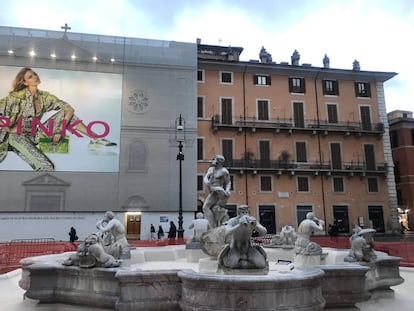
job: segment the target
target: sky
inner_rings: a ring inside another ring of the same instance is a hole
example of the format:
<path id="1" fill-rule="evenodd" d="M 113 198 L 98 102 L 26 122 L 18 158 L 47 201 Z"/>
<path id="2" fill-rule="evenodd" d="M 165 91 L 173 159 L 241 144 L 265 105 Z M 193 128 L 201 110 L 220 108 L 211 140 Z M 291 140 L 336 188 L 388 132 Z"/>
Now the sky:
<path id="1" fill-rule="evenodd" d="M 331 68 L 352 69 L 353 60 L 359 60 L 361 70 L 395 72 L 399 74 L 385 83 L 385 95 L 387 111 L 400 110 L 414 111 L 414 62 L 412 58 L 414 54 L 414 0 L 262 0 L 258 1 L 246 0 L 229 1 L 221 0 L 94 0 L 30 0 L 0 0 L 1 7 L 0 18 L 0 25 L 5 26 L 54 30 L 60 31 L 65 22 L 71 27 L 72 32 L 191 42 L 195 43 L 198 37 L 203 44 L 243 47 L 241 60 L 259 59 L 259 52 L 262 46 L 269 52 L 276 63 L 289 61 L 295 48 L 301 56 L 300 63 L 309 63 L 314 66 L 323 67 L 322 60 L 325 54 L 329 57 Z"/>

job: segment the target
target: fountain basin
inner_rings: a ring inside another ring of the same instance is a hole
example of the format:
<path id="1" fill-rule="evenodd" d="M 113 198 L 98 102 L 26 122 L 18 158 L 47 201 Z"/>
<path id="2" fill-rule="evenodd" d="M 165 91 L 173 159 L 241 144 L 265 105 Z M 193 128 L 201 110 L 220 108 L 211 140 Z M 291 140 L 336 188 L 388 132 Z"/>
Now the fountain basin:
<path id="1" fill-rule="evenodd" d="M 199 273 L 197 263 L 186 262 L 184 245 L 165 248 L 148 248 L 131 251 L 131 260 L 125 261 L 129 264 L 118 268 L 95 268 L 87 269 L 76 266 L 64 266 L 60 263 L 72 253 L 32 257 L 22 260 L 23 272 L 19 285 L 26 290 L 27 297 L 45 302 L 58 302 L 108 308 L 121 311 L 146 310 L 230 310 L 234 307 L 244 310 L 298 310 L 311 311 L 322 310 L 326 302 L 322 294 L 322 283 L 324 272 L 317 268 L 291 271 L 284 266 L 279 266 L 274 262 L 269 262 L 269 273 L 265 275 L 219 275 L 212 273 Z"/>
<path id="2" fill-rule="evenodd" d="M 181 245 L 156 248 L 142 248 L 131 251 L 131 258 L 124 261 L 120 268 L 97 268 L 87 269 L 74 266 L 65 266 L 61 264 L 71 253 L 31 257 L 22 259 L 23 271 L 19 286 L 26 290 L 27 297 L 45 302 L 59 302 L 86 305 L 124 311 L 141 310 L 234 310 L 321 310 L 325 308 L 354 308 L 356 303 L 367 300 L 377 290 L 391 290 L 390 286 L 401 284 L 403 280 L 399 275 L 399 258 L 380 253 L 373 263 L 343 263 L 343 258 L 348 254 L 348 250 L 323 249 L 328 253 L 325 264 L 304 268 L 293 268 L 289 265 L 278 263 L 276 254 L 271 254 L 269 261 L 269 274 L 263 275 L 239 271 L 237 275 L 217 274 L 217 261 L 211 258 L 203 258 L 196 262 L 188 261 L 185 247 Z"/>
<path id="3" fill-rule="evenodd" d="M 238 275 L 237 276 L 204 274 L 197 273 L 191 270 L 183 270 L 178 272 L 178 276 L 182 282 L 182 296 L 180 302 L 181 310 L 187 311 L 206 310 L 204 311 L 223 310 L 312 310 L 322 310 L 325 304 L 325 302 L 322 292 L 321 284 L 324 273 L 319 269 L 308 269 L 300 272 L 285 274 L 274 274 L 270 273 L 266 276 L 260 276 Z"/>

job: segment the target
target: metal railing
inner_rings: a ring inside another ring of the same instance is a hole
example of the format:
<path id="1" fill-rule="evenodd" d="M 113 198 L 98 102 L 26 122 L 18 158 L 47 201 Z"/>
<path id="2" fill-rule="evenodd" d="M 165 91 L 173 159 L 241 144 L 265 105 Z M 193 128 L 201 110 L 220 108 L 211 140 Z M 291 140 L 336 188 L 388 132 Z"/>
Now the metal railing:
<path id="1" fill-rule="evenodd" d="M 365 162 L 343 162 L 334 164 L 331 162 L 298 162 L 275 160 L 237 159 L 226 159 L 225 166 L 230 169 L 236 170 L 243 169 L 281 170 L 288 170 L 311 171 L 320 171 L 318 170 L 337 172 L 360 172 L 387 173 L 387 163 L 378 163 L 367 166 Z"/>
<path id="2" fill-rule="evenodd" d="M 272 129 L 276 132 L 286 131 L 309 131 L 313 133 L 314 131 L 329 132 L 338 132 L 347 135 L 353 134 L 378 135 L 382 135 L 384 132 L 384 123 L 373 123 L 344 121 L 338 122 L 330 122 L 322 120 L 308 119 L 303 119 L 297 120 L 290 118 L 279 119 L 281 118 L 263 120 L 259 120 L 255 118 L 227 118 L 220 115 L 216 115 L 212 117 L 212 126 L 214 130 L 218 130 L 218 128 L 235 128 L 239 131 L 241 131 L 245 128 L 255 131 L 259 129 Z"/>

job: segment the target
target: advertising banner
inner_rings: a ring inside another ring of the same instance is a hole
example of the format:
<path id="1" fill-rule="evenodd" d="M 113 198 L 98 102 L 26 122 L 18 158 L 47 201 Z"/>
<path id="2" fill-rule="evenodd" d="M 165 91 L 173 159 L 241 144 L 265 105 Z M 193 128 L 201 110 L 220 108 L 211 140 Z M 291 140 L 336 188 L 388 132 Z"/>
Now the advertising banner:
<path id="1" fill-rule="evenodd" d="M 99 172 L 119 172 L 122 84 L 122 74 L 117 74 L 46 69 L 38 68 L 27 68 L 8 66 L 0 66 L 0 170 Z"/>

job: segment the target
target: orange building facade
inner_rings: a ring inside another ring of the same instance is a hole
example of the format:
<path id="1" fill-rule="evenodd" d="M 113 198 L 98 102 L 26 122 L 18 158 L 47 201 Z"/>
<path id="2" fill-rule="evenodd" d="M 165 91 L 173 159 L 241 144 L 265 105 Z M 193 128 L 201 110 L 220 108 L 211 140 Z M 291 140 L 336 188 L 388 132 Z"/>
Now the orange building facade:
<path id="1" fill-rule="evenodd" d="M 232 194 L 227 203 L 229 214 L 234 214 L 237 205 L 248 204 L 252 214 L 273 234 L 279 232 L 284 225 L 297 226 L 310 210 L 328 224 L 336 224 L 340 234 L 351 234 L 353 226 L 372 227 L 379 232 L 392 232 L 398 228 L 397 202 L 383 87 L 383 83 L 394 76 L 393 72 L 361 71 L 356 60 L 352 70 L 332 69 L 326 56 L 323 61 L 323 67 L 315 67 L 308 64 L 299 64 L 300 56 L 296 50 L 292 56 L 291 63 L 274 63 L 264 48 L 260 53 L 260 61 L 243 62 L 238 59 L 243 48 L 205 45 L 198 42 L 198 100 L 197 104 L 198 130 L 197 178 L 198 202 L 200 210 L 207 193 L 202 180 L 215 154 L 223 154 L 232 179 Z"/>
<path id="2" fill-rule="evenodd" d="M 412 160 L 414 157 L 414 123 L 413 112 L 397 110 L 388 114 L 388 118 L 390 126 L 390 137 L 394 164 L 394 168 L 398 202 L 399 220 L 402 226 L 406 230 L 413 230 L 414 226 L 413 207 L 414 209 L 414 164 Z"/>

